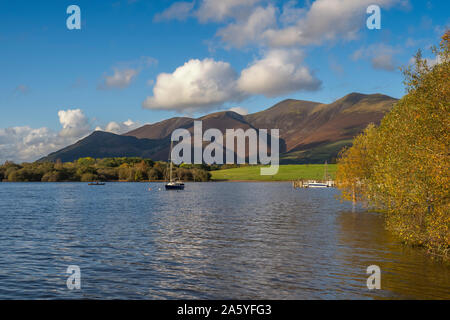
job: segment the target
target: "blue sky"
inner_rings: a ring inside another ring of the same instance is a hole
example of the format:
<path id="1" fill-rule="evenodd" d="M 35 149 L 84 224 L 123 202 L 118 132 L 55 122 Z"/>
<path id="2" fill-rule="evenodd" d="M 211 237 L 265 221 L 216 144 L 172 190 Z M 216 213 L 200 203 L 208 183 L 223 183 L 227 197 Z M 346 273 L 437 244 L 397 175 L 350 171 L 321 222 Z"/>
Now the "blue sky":
<path id="1" fill-rule="evenodd" d="M 192 2 L 128 0 L 52 1 L 10 1 L 0 0 L 0 160 L 32 160 L 84 136 L 95 128 L 120 133 L 136 126 L 180 115 L 198 116 L 214 111 L 240 107 L 239 112 L 257 112 L 287 98 L 310 100 L 328 103 L 351 92 L 382 93 L 398 98 L 404 94 L 401 74 L 397 68 L 408 63 L 418 48 L 423 49 L 426 57 L 433 58 L 428 46 L 439 43 L 439 37 L 449 25 L 449 1 L 381 0 L 326 0 L 304 1 L 236 0 L 198 0 Z M 379 4 L 381 8 L 381 30 L 366 29 L 366 9 L 369 4 Z M 81 30 L 67 30 L 67 6 L 77 4 L 81 10 Z"/>

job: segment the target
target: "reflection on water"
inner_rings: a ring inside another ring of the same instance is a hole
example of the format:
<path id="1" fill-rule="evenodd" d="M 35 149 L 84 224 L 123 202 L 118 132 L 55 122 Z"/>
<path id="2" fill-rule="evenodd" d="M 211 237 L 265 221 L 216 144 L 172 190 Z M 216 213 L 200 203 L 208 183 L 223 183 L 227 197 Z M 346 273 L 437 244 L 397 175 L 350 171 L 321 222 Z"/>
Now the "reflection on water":
<path id="1" fill-rule="evenodd" d="M 294 190 L 287 183 L 199 183 L 186 185 L 186 190 L 182 192 L 158 190 L 163 185 L 152 183 L 152 191 L 148 191 L 148 184 L 134 183 L 110 183 L 103 187 L 92 187 L 78 183 L 42 184 L 4 184 L 0 185 L 0 251 L 0 298 L 120 298 L 149 299 L 162 298 L 309 299 L 450 298 L 450 268 L 441 262 L 433 261 L 420 250 L 403 247 L 383 229 L 382 215 L 352 209 L 352 204 L 341 203 L 335 199 L 338 191 L 331 189 L 310 189 Z M 366 268 L 374 263 L 382 269 L 381 290 L 369 291 L 366 286 Z M 66 286 L 66 270 L 68 265 L 78 265 L 81 269 L 81 291 L 69 291 Z"/>
<path id="2" fill-rule="evenodd" d="M 450 298 L 450 267 L 432 260 L 420 250 L 400 245 L 383 227 L 383 219 L 381 215 L 373 213 L 358 213 L 344 212 L 339 214 L 337 221 L 339 228 L 339 240 L 342 244 L 339 255 L 347 264 L 355 266 L 366 266 L 372 264 L 378 265 L 382 271 L 382 290 L 369 295 L 378 298 L 435 299 Z M 357 279 L 360 274 L 353 272 L 353 276 Z"/>

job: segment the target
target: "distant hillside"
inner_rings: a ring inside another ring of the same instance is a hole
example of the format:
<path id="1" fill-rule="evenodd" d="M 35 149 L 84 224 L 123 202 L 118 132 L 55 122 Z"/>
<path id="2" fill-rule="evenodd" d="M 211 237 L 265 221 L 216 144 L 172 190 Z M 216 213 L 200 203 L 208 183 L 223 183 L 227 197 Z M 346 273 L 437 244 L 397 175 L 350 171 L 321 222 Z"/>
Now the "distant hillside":
<path id="1" fill-rule="evenodd" d="M 144 126 L 123 135 L 118 135 L 97 131 L 74 144 L 45 157 L 40 161 L 54 161 L 58 159 L 65 161 L 72 161 L 81 157 L 90 156 L 95 158 L 127 156 L 134 156 L 147 157 L 156 160 L 167 160 L 169 152 L 171 132 L 178 128 L 184 128 L 193 133 L 194 120 L 202 120 L 203 130 L 211 128 L 220 129 L 225 135 L 225 130 L 241 128 L 245 130 L 249 128 L 260 129 L 280 129 L 280 146 L 282 163 L 322 163 L 326 160 L 332 162 L 342 147 L 350 144 L 353 137 L 359 133 L 371 122 L 378 124 L 397 100 L 388 96 L 377 94 L 368 95 L 357 93 L 352 93 L 330 104 L 289 99 L 281 102 L 266 110 L 245 116 L 229 111 L 212 113 L 197 119 L 185 117 L 176 117 L 153 124 Z"/>
<path id="2" fill-rule="evenodd" d="M 138 156 L 146 158 L 152 158 L 155 153 L 162 149 L 167 149 L 170 145 L 169 139 L 163 140 L 139 139 L 135 137 L 123 136 L 101 131 L 94 131 L 92 134 L 72 145 L 50 154 L 46 157 L 39 160 L 40 161 L 51 161 L 53 162 L 59 159 L 63 162 L 73 161 L 79 158 L 84 157 L 102 158 L 111 157 L 129 157 Z"/>

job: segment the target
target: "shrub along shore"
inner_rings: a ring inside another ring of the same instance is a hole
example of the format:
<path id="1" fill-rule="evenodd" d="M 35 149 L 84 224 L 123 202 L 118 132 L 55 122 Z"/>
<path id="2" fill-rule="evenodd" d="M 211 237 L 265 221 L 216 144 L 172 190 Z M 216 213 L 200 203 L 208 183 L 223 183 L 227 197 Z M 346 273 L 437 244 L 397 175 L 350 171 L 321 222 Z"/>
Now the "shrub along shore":
<path id="1" fill-rule="evenodd" d="M 95 159 L 87 157 L 79 159 L 73 162 L 40 162 L 16 164 L 12 162 L 7 162 L 0 166 L 0 181 L 7 182 L 72 182 L 113 181 L 131 182 L 168 181 L 169 166 L 167 162 L 154 161 L 137 157 L 130 157 Z M 203 182 L 208 181 L 237 181 L 260 182 L 290 182 L 296 180 L 323 180 L 325 170 L 328 178 L 334 179 L 336 168 L 335 163 L 325 166 L 321 164 L 280 165 L 278 173 L 272 176 L 261 176 L 260 171 L 261 165 L 190 165 L 182 164 L 173 168 L 173 178 L 185 181 Z"/>
<path id="2" fill-rule="evenodd" d="M 59 161 L 55 163 L 49 162 L 40 162 L 16 164 L 12 162 L 7 162 L 0 166 L 0 181 L 17 182 L 58 182 L 79 181 L 83 182 L 102 181 L 126 181 L 130 182 L 153 181 L 166 181 L 169 175 L 169 167 L 167 162 L 155 162 L 149 159 L 133 157 L 95 159 L 87 157 L 71 162 L 63 163 Z M 209 172 L 210 167 L 202 165 L 182 165 L 173 167 L 173 178 L 185 181 L 209 181 L 211 176 Z"/>

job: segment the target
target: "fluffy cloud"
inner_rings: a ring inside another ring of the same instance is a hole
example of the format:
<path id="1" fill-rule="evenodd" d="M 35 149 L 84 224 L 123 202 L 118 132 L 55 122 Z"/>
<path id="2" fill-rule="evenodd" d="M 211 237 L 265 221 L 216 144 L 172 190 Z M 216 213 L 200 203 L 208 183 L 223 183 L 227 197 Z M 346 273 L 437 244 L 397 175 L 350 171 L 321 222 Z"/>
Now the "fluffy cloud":
<path id="1" fill-rule="evenodd" d="M 356 39 L 360 30 L 365 27 L 366 10 L 369 5 L 373 4 L 373 0 L 327 0 L 305 1 L 304 7 L 298 7 L 296 1 L 290 1 L 281 8 L 276 7 L 276 2 L 259 0 L 201 0 L 197 9 L 190 8 L 189 12 L 201 22 L 217 22 L 226 24 L 215 33 L 225 44 L 237 48 L 255 44 L 268 51 L 262 58 L 256 60 L 241 72 L 239 77 L 228 63 L 210 59 L 200 60 L 190 60 L 171 73 L 162 73 L 157 77 L 153 90 L 153 94 L 143 102 L 143 107 L 150 109 L 174 110 L 189 113 L 193 111 L 221 107 L 228 102 L 239 101 L 252 95 L 261 95 L 272 97 L 303 90 L 319 90 L 321 83 L 304 63 L 304 57 L 298 47 L 323 44 L 327 41 L 348 40 Z M 392 71 L 396 65 L 394 57 L 396 51 L 387 47 L 379 47 L 377 52 L 373 48 L 363 49 L 355 60 L 365 58 L 370 59 L 373 68 Z M 409 0 L 379 0 L 375 3 L 385 9 L 395 6 L 407 8 Z"/>
<path id="2" fill-rule="evenodd" d="M 432 67 L 443 62 L 441 57 L 439 56 L 434 57 L 436 58 L 426 58 L 427 64 L 431 67 Z"/>
<path id="3" fill-rule="evenodd" d="M 250 94 L 261 94 L 268 97 L 272 97 L 286 93 L 303 90 L 311 91 L 319 89 L 321 82 L 311 74 L 307 67 L 302 66 L 303 54 L 298 50 L 285 50 L 275 49 L 268 52 L 268 54 L 263 58 L 254 62 L 250 67 L 242 71 L 238 84 L 240 89 Z"/>
<path id="4" fill-rule="evenodd" d="M 199 59 L 188 60 L 184 65 L 179 67 L 171 74 L 165 73 L 159 74 L 153 89 L 153 96 L 146 99 L 143 103 L 143 107 L 149 109 L 175 110 L 189 112 L 201 109 L 207 109 L 221 106 L 228 101 L 238 101 L 242 100 L 243 96 L 236 86 L 237 74 L 228 63 L 211 59 L 197 60 Z"/>
<path id="5" fill-rule="evenodd" d="M 60 136 L 64 137 L 73 138 L 81 137 L 87 134 L 91 130 L 90 125 L 88 119 L 84 114 L 81 109 L 76 109 L 70 110 L 60 110 L 58 113 L 59 121 L 63 128 L 60 132 Z"/>
<path id="6" fill-rule="evenodd" d="M 334 40 L 341 38 L 350 40 L 355 39 L 359 30 L 365 27 L 366 8 L 373 3 L 373 0 L 315 0 L 307 10 L 296 9 L 291 5 L 285 7 L 281 19 L 285 21 L 295 22 L 295 24 L 289 24 L 283 28 L 269 29 L 265 31 L 263 35 L 270 45 L 274 47 L 285 46 L 320 44 L 325 41 Z M 404 6 L 407 1 L 401 0 L 379 0 L 376 4 L 384 8 L 397 4 Z"/>
<path id="7" fill-rule="evenodd" d="M 177 20 L 181 21 L 185 20 L 190 16 L 195 3 L 193 2 L 175 2 L 168 8 L 162 12 L 155 15 L 154 18 L 154 22 L 158 22 L 166 20 Z"/>
<path id="8" fill-rule="evenodd" d="M 395 71 L 396 68 L 392 55 L 388 54 L 382 54 L 372 58 L 371 62 L 374 69 L 389 71 Z"/>
<path id="9" fill-rule="evenodd" d="M 13 128 L 0 129 L 0 164 L 8 160 L 12 160 L 20 162 L 35 160 L 41 156 L 49 153 L 55 150 L 60 146 L 59 141 L 61 139 L 58 134 L 46 128 L 33 129 L 27 126 L 21 127 L 11 127 Z"/>
<path id="10" fill-rule="evenodd" d="M 272 6 L 268 6 L 267 8 L 257 7 L 250 15 L 250 16 L 235 23 L 230 24 L 226 27 L 219 30 L 217 34 L 223 41 L 230 44 L 235 47 L 241 47 L 249 44 L 249 42 L 258 41 L 264 30 L 275 25 L 276 25 L 276 9 Z"/>
<path id="11" fill-rule="evenodd" d="M 139 70 L 135 69 L 119 69 L 115 68 L 113 75 L 108 76 L 104 76 L 104 82 L 99 85 L 99 89 L 106 89 L 117 88 L 122 89 L 128 87 L 139 73 Z"/>
<path id="12" fill-rule="evenodd" d="M 443 62 L 441 57 L 440 56 L 436 56 L 433 58 L 424 58 L 424 59 L 429 67 L 434 67 L 434 66 Z M 416 59 L 415 57 L 411 57 L 408 63 L 409 65 L 413 65 L 416 63 Z"/>
<path id="13" fill-rule="evenodd" d="M 103 131 L 110 132 L 116 134 L 122 134 L 128 132 L 137 128 L 141 126 L 140 122 L 135 122 L 129 119 L 130 120 L 128 120 L 124 122 L 115 122 L 113 121 L 108 123 L 104 129 L 99 126 L 94 130 L 98 131 Z"/>
<path id="14" fill-rule="evenodd" d="M 17 162 L 27 162 L 34 161 L 50 153 L 72 144 L 88 135 L 92 130 L 89 119 L 83 113 L 80 109 L 70 109 L 57 112 L 62 129 L 58 132 L 45 127 L 35 129 L 28 126 L 5 128 L 0 130 L 0 163 L 10 160 Z M 111 122 L 106 126 L 105 131 L 117 133 L 121 133 L 135 129 L 139 124 L 129 120 L 122 123 Z"/>
<path id="15" fill-rule="evenodd" d="M 34 129 L 27 126 L 0 129 L 0 163 L 9 160 L 20 162 L 36 160 L 41 157 L 68 145 L 87 135 L 90 131 L 89 121 L 80 109 L 69 110 L 62 110 L 58 112 L 59 121 L 62 126 L 61 132 L 56 132 L 45 127 Z"/>
<path id="16" fill-rule="evenodd" d="M 263 45 L 267 44 L 272 47 L 302 46 L 316 44 L 321 44 L 325 41 L 344 39 L 350 40 L 356 38 L 359 31 L 365 27 L 366 8 L 374 2 L 373 0 L 327 0 L 305 1 L 306 5 L 302 8 L 296 7 L 297 1 L 290 1 L 282 6 L 281 11 L 270 4 L 264 9 L 259 4 L 270 2 L 261 0 L 201 0 L 197 10 L 193 10 L 193 3 L 187 2 L 176 2 L 164 12 L 157 15 L 158 19 L 184 19 L 189 15 L 195 15 L 200 22 L 231 22 L 225 27 L 219 30 L 218 35 L 224 41 L 230 45 L 240 47 L 255 41 Z M 385 9 L 394 6 L 408 9 L 410 0 L 379 0 L 375 3 Z"/>
<path id="17" fill-rule="evenodd" d="M 236 17 L 243 16 L 247 12 L 257 3 L 262 0 L 203 0 L 199 8 L 196 13 L 197 18 L 202 22 L 213 21 L 223 21 L 228 18 L 232 17 Z"/>
<path id="18" fill-rule="evenodd" d="M 399 52 L 399 50 L 391 46 L 380 43 L 381 44 L 373 44 L 366 48 L 362 48 L 354 52 L 352 56 L 353 60 L 370 59 L 372 67 L 378 70 L 391 71 L 395 71 L 398 64 L 395 62 L 394 55 Z"/>
<path id="19" fill-rule="evenodd" d="M 320 86 L 321 82 L 311 74 L 308 68 L 302 65 L 303 56 L 300 50 L 286 50 L 276 49 L 268 52 L 268 54 L 242 71 L 240 78 L 228 63 L 211 59 L 197 60 L 190 60 L 170 74 L 163 73 L 158 76 L 153 91 L 153 96 L 147 98 L 143 103 L 143 107 L 148 109 L 171 110 L 188 113 L 200 110 L 221 107 L 227 102 L 240 101 L 251 95 L 259 94 L 272 97 L 286 93 L 303 90 L 317 90 Z"/>
<path id="20" fill-rule="evenodd" d="M 191 16 L 195 16 L 200 22 L 204 23 L 212 21 L 215 22 L 220 22 L 232 18 L 243 17 L 251 12 L 253 6 L 263 0 L 203 0 L 199 2 L 198 9 L 194 11 L 195 1 L 190 2 L 184 1 L 175 2 L 172 5 L 162 12 L 155 15 L 153 20 L 156 22 L 167 20 L 177 20 L 182 21 Z"/>

